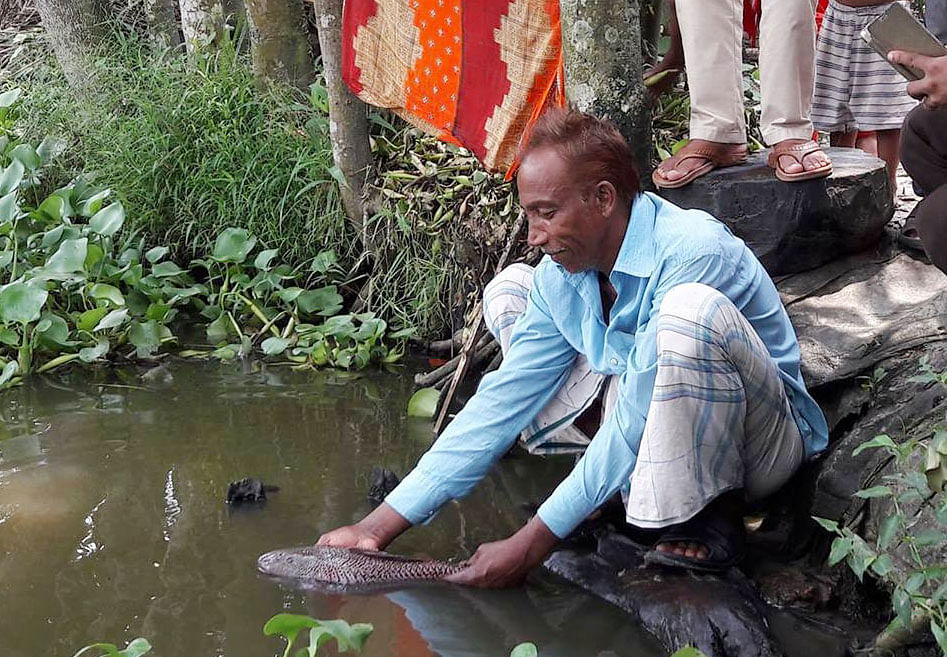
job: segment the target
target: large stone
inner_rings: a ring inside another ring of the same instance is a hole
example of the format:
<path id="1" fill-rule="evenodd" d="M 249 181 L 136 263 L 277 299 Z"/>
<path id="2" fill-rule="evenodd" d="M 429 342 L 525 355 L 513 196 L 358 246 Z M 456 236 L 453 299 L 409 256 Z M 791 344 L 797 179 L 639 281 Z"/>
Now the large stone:
<path id="1" fill-rule="evenodd" d="M 883 161 L 856 149 L 831 148 L 827 151 L 833 161 L 833 174 L 828 178 L 789 184 L 777 180 L 765 161 L 765 152 L 753 154 L 747 164 L 715 170 L 680 189 L 660 190 L 661 195 L 681 207 L 703 209 L 724 222 L 755 252 L 771 275 L 793 273 L 816 267 L 846 254 L 867 249 L 877 242 L 894 211 Z"/>

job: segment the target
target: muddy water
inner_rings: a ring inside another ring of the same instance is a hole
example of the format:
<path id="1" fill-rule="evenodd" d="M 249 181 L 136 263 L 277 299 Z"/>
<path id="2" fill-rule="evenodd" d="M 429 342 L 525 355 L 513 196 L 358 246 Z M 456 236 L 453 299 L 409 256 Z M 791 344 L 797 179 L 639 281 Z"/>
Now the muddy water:
<path id="1" fill-rule="evenodd" d="M 264 656 L 282 654 L 280 641 L 262 636 L 261 627 L 272 614 L 288 611 L 375 625 L 364 654 L 370 657 L 505 656 L 516 643 L 530 639 L 539 645 L 541 656 L 653 656 L 664 652 L 613 607 L 542 574 L 518 590 L 481 592 L 446 586 L 429 586 L 367 596 L 330 596 L 287 589 L 255 572 L 256 555 L 273 548 L 312 542 L 323 530 L 356 520 L 368 511 L 367 474 L 374 464 L 405 473 L 430 442 L 429 423 L 403 417 L 410 390 L 410 371 L 353 376 L 250 367 L 176 363 L 143 377 L 138 370 L 40 380 L 0 395 L 0 656 L 71 656 L 79 647 L 98 640 L 123 644 L 137 636 L 148 637 L 157 657 L 192 655 Z M 391 546 L 394 552 L 443 558 L 468 556 L 478 543 L 507 535 L 524 519 L 519 504 L 541 500 L 561 476 L 565 463 L 535 459 L 511 459 L 503 462 L 469 499 L 448 505 L 430 525 L 414 529 Z M 222 500 L 228 481 L 254 475 L 281 487 L 262 508 L 230 509 Z"/>

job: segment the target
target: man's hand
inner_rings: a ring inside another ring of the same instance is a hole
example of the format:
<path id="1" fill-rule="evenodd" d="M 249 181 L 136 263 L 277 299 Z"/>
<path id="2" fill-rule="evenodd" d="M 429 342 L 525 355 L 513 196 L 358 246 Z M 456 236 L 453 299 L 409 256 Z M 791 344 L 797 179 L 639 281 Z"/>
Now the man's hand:
<path id="1" fill-rule="evenodd" d="M 924 77 L 919 80 L 910 82 L 907 86 L 908 95 L 921 100 L 927 109 L 939 109 L 947 107 L 947 56 L 931 57 L 904 51 L 890 51 L 887 58 L 893 63 L 909 66 L 924 72 Z"/>
<path id="2" fill-rule="evenodd" d="M 481 545 L 471 559 L 467 568 L 460 572 L 445 578 L 448 582 L 482 588 L 502 588 L 515 586 L 521 584 L 530 570 L 542 562 L 558 539 L 538 517 L 534 517 L 514 535 L 504 540 Z"/>
<path id="3" fill-rule="evenodd" d="M 362 520 L 355 524 L 341 527 L 323 534 L 317 541 L 317 545 L 358 548 L 369 550 L 382 550 L 396 537 L 412 525 L 408 521 L 387 504 L 383 503 Z"/>

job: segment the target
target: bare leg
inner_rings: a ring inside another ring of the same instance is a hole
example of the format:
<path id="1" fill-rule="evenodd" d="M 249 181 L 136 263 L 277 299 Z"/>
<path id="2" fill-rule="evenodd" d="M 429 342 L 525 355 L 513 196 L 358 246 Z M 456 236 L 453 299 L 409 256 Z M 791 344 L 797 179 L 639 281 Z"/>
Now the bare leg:
<path id="1" fill-rule="evenodd" d="M 643 76 L 646 81 L 666 71 L 683 71 L 685 67 L 685 60 L 680 29 L 678 21 L 675 0 L 667 0 L 669 11 L 669 23 L 668 34 L 670 41 L 668 50 L 658 63 L 644 72 Z M 648 87 L 649 92 L 654 99 L 670 89 L 678 78 L 678 73 L 670 73 Z"/>
<path id="2" fill-rule="evenodd" d="M 830 133 L 830 143 L 832 147 L 854 148 L 856 144 L 857 131 L 850 132 L 834 132 Z"/>
<path id="3" fill-rule="evenodd" d="M 900 129 L 877 130 L 876 133 L 878 157 L 885 161 L 889 178 L 891 192 L 893 196 L 896 195 L 897 182 L 896 184 L 897 168 L 899 163 L 900 151 Z"/>

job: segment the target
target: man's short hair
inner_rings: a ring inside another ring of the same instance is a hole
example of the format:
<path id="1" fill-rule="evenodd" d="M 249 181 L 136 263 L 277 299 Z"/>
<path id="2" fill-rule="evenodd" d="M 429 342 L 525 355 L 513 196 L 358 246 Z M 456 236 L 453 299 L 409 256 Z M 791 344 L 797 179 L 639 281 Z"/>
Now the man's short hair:
<path id="1" fill-rule="evenodd" d="M 529 152 L 540 147 L 551 146 L 566 160 L 578 168 L 587 181 L 596 183 L 602 180 L 611 182 L 623 202 L 630 204 L 635 195 L 640 192 L 640 180 L 631 148 L 613 123 L 570 108 L 550 108 L 537 120 L 519 154 L 519 161 L 523 160 Z"/>

